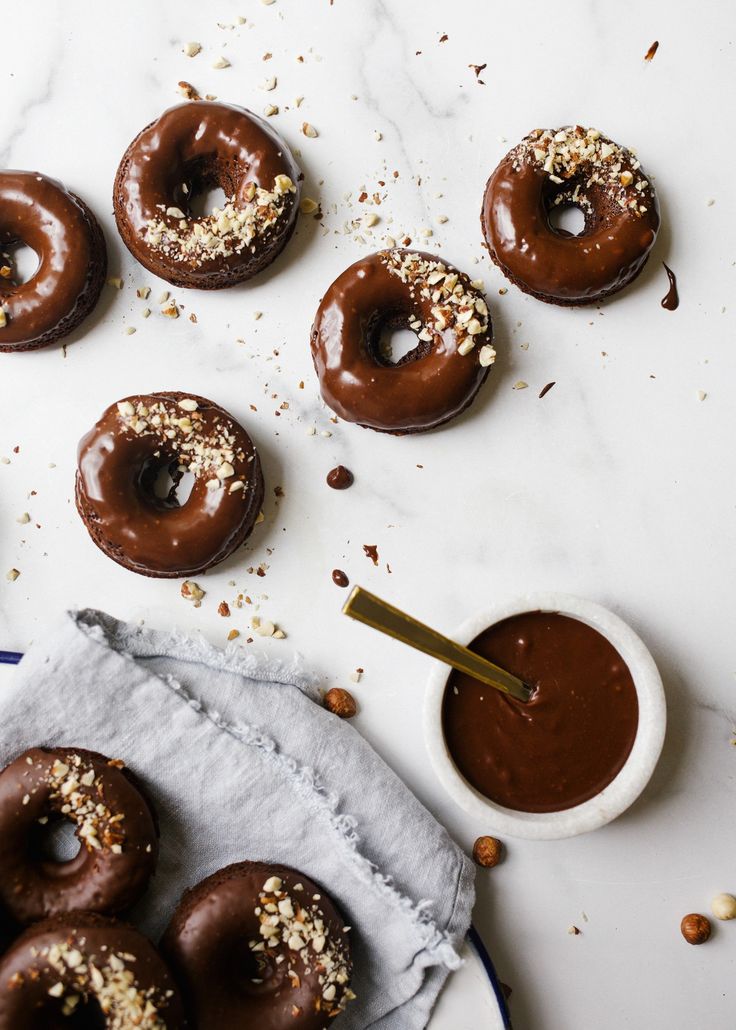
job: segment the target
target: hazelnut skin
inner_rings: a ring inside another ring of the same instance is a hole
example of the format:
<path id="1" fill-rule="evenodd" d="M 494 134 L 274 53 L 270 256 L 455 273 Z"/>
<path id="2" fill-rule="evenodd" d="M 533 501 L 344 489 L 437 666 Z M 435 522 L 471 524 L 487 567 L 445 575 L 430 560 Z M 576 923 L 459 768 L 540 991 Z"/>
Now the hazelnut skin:
<path id="1" fill-rule="evenodd" d="M 698 945 L 705 943 L 710 938 L 711 932 L 711 924 L 709 919 L 701 914 L 693 913 L 685 916 L 681 922 L 681 931 L 684 938 L 689 944 Z"/>
<path id="2" fill-rule="evenodd" d="M 473 848 L 473 859 L 479 865 L 486 868 L 491 868 L 497 865 L 501 860 L 503 853 L 503 845 L 501 841 L 494 837 L 490 836 L 482 836 L 477 839 Z"/>
<path id="3" fill-rule="evenodd" d="M 325 695 L 323 700 L 324 706 L 327 710 L 341 718 L 345 719 L 349 719 L 355 716 L 357 712 L 357 704 L 350 692 L 342 688 L 332 688 Z"/>

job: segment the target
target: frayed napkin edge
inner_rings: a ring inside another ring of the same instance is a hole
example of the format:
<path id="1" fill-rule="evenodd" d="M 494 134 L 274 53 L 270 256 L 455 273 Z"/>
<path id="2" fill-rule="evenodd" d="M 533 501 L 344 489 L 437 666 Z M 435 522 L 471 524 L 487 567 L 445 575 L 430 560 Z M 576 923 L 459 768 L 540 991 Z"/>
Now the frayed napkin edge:
<path id="1" fill-rule="evenodd" d="M 339 799 L 320 783 L 313 770 L 280 751 L 275 741 L 253 726 L 229 722 L 191 696 L 174 677 L 151 676 L 169 688 L 194 710 L 244 745 L 259 748 L 284 769 L 298 790 L 325 811 L 333 830 L 346 847 L 352 862 L 363 879 L 386 897 L 405 915 L 416 934 L 428 961 L 422 964 L 443 966 L 452 972 L 464 964 L 450 930 L 441 930 L 432 917 L 432 899 L 415 901 L 404 895 L 394 886 L 392 877 L 384 874 L 359 849 L 358 819 L 348 813 L 338 813 Z M 236 645 L 223 650 L 201 636 L 193 637 L 181 631 L 164 631 L 132 626 L 98 610 L 88 608 L 66 612 L 74 625 L 100 646 L 105 646 L 137 666 L 136 656 L 127 650 L 122 628 L 140 638 L 155 638 L 157 655 L 163 647 L 167 655 L 184 661 L 203 663 L 220 670 L 238 674 L 248 679 L 294 686 L 315 700 L 318 696 L 316 676 L 305 668 L 303 657 L 296 652 L 289 662 L 266 655 L 242 655 Z M 461 861 L 456 884 L 456 900 L 447 922 L 452 923 L 457 915 L 457 899 L 462 896 L 462 886 L 473 877 L 467 864 Z"/>

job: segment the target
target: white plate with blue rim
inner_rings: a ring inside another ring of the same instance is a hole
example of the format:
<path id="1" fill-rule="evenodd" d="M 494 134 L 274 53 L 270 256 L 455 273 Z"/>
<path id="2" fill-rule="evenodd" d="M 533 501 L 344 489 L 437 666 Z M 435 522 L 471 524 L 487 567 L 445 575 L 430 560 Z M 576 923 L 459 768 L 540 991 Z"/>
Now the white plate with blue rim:
<path id="1" fill-rule="evenodd" d="M 503 1030 L 512 1030 L 503 993 L 490 957 L 477 932 L 472 926 L 462 952 L 463 964 L 449 979 L 440 996 L 427 1030 Z"/>
<path id="2" fill-rule="evenodd" d="M 472 926 L 462 951 L 463 965 L 450 976 L 438 1000 L 427 1030 L 510 1030 L 511 1026 L 502 990 L 489 955 L 476 930 Z M 0 651 L 0 689 L 5 678 L 22 656 L 13 652 Z"/>

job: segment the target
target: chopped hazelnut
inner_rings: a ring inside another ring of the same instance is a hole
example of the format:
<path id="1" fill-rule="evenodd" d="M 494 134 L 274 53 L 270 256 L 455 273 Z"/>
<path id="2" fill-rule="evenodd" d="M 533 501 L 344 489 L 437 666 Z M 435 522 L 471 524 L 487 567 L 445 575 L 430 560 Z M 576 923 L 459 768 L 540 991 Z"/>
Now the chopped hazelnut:
<path id="1" fill-rule="evenodd" d="M 201 607 L 201 600 L 205 597 L 205 592 L 196 582 L 185 580 L 181 587 L 181 596 L 185 599 L 193 602 L 194 607 Z"/>

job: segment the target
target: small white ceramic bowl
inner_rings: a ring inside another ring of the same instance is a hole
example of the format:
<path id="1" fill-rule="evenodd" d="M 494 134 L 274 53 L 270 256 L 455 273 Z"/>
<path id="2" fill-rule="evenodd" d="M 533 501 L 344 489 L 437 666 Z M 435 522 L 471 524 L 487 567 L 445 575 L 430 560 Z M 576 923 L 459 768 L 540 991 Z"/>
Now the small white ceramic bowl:
<path id="1" fill-rule="evenodd" d="M 424 708 L 425 737 L 431 761 L 443 787 L 459 806 L 478 819 L 480 826 L 508 835 L 528 839 L 558 839 L 576 835 L 601 827 L 616 818 L 634 802 L 649 781 L 661 753 L 666 729 L 666 704 L 661 678 L 651 655 L 635 632 L 616 615 L 596 603 L 564 594 L 542 593 L 526 595 L 488 608 L 465 621 L 451 636 L 465 646 L 486 629 L 508 617 L 536 610 L 560 613 L 577 619 L 597 630 L 616 648 L 630 670 L 638 696 L 639 719 L 636 737 L 630 755 L 617 775 L 603 791 L 582 804 L 560 812 L 532 813 L 511 810 L 488 799 L 469 784 L 456 767 L 447 747 L 442 726 L 442 706 L 444 693 L 451 670 L 444 664 L 435 661 L 428 682 Z"/>

